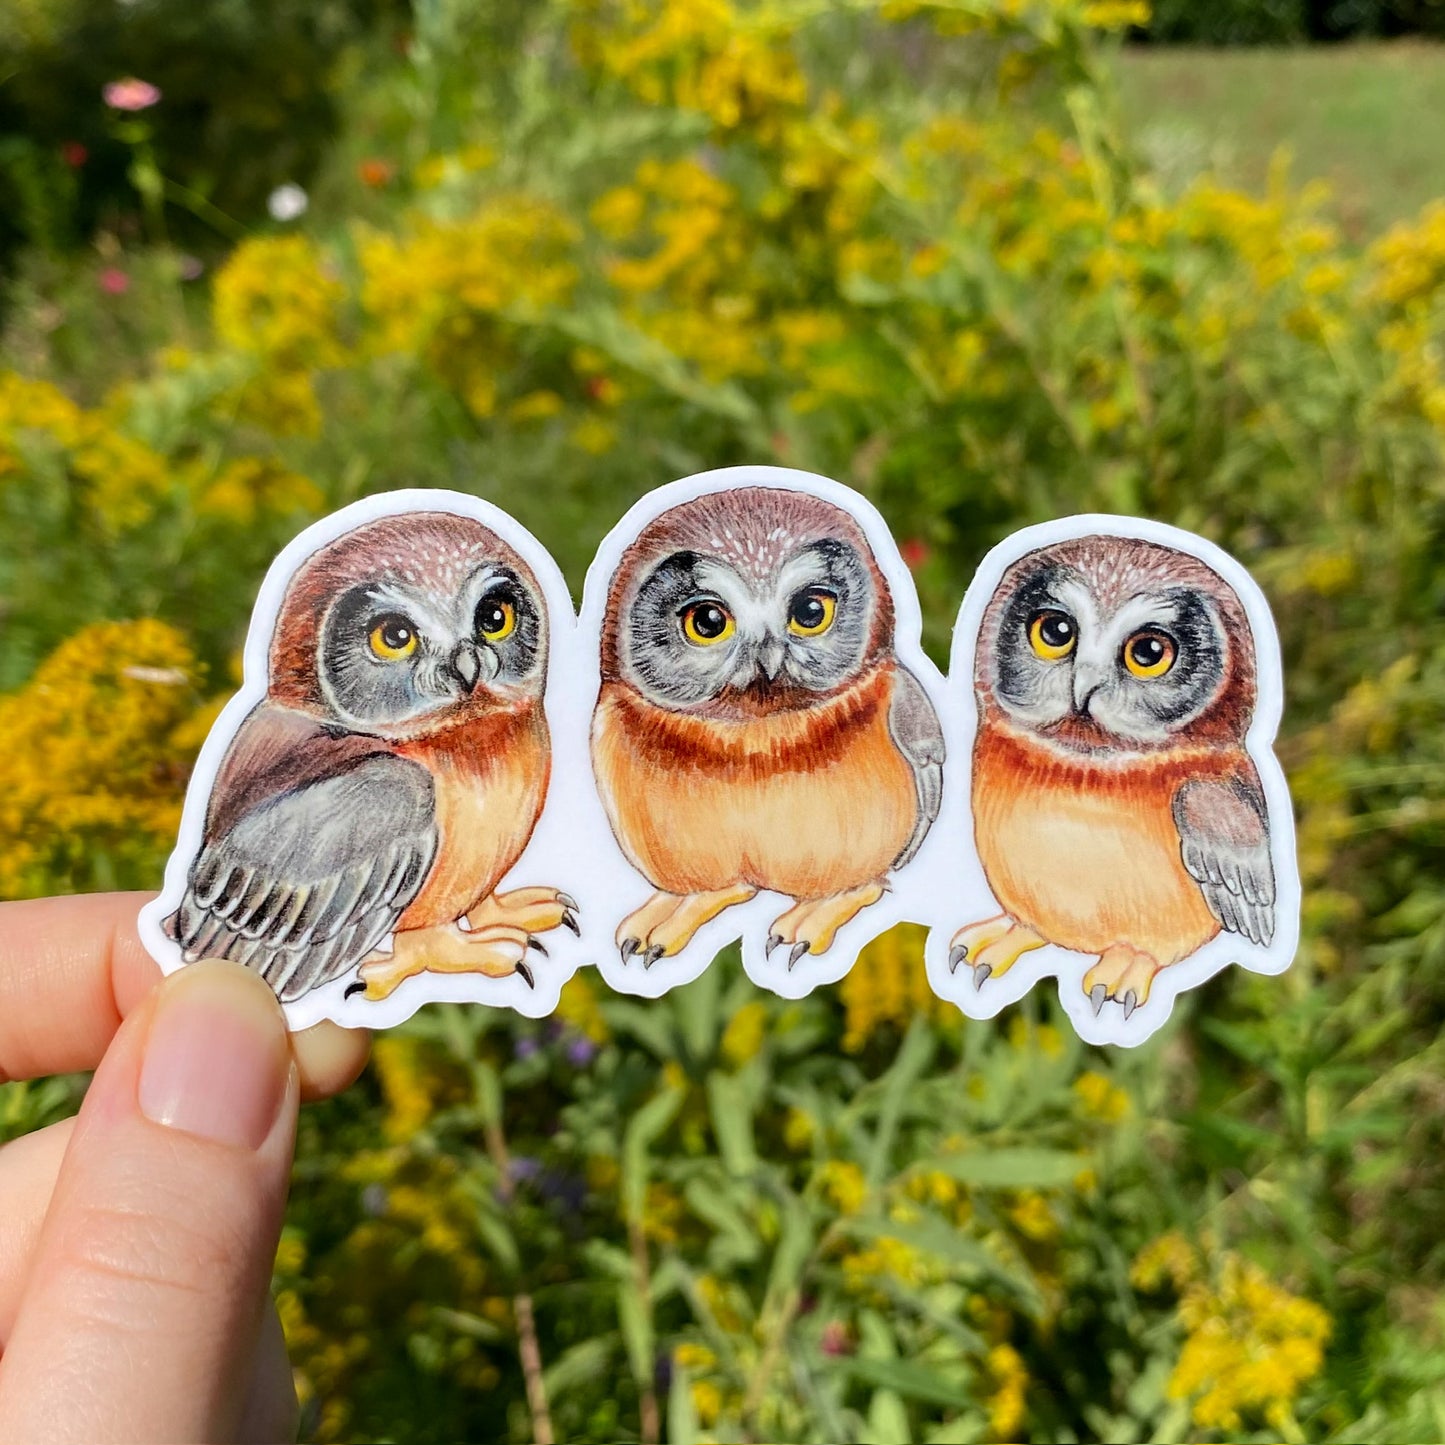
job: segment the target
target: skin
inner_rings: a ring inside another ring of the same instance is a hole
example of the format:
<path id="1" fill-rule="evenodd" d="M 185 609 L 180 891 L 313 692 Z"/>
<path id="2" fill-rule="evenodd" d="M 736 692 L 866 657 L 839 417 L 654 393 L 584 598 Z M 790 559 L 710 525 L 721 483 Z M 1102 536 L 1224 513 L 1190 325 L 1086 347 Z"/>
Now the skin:
<path id="1" fill-rule="evenodd" d="M 272 992 L 258 977 L 231 963 L 204 963 L 164 979 L 136 937 L 135 923 L 144 895 L 114 894 L 0 904 L 0 1077 L 11 1080 L 96 1069 L 80 1114 L 0 1148 L 0 1416 L 0 1439 L 253 1441 L 294 1439 L 296 1404 L 282 1333 L 268 1292 L 281 1227 L 300 1100 L 330 1096 L 353 1081 L 365 1063 L 369 1036 L 327 1023 L 291 1036 Z M 258 1065 L 237 1073 L 236 1111 L 274 1120 L 256 1144 L 220 1141 L 150 1118 L 142 1107 L 142 1077 L 162 1010 L 173 1032 L 203 1018 L 205 1008 L 240 1004 L 254 1028 Z"/>

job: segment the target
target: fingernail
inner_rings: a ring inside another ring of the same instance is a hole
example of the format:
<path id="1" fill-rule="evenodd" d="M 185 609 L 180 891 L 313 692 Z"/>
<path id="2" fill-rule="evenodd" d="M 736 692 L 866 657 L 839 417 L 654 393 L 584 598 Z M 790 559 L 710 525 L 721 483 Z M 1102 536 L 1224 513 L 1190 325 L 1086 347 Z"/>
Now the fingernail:
<path id="1" fill-rule="evenodd" d="M 284 1017 L 272 992 L 259 976 L 234 963 L 203 961 L 180 970 L 164 981 L 148 1037 L 137 1094 L 141 1110 L 151 1121 L 214 1141 L 256 1149 L 268 1138 L 285 1096 L 290 1060 Z"/>

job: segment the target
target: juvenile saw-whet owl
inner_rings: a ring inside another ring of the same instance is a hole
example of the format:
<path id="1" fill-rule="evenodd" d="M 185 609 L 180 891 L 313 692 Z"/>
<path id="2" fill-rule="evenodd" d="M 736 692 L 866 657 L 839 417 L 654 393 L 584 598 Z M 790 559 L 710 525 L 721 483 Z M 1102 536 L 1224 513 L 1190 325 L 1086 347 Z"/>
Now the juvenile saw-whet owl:
<path id="1" fill-rule="evenodd" d="M 379 1000 L 421 970 L 533 978 L 526 956 L 538 932 L 577 923 L 571 898 L 544 887 L 494 892 L 531 837 L 548 787 L 551 747 L 542 703 L 548 660 L 548 617 L 538 581 L 522 556 L 481 522 L 446 511 L 382 516 L 321 547 L 297 569 L 285 591 L 270 644 L 267 694 L 240 725 L 219 767 L 206 812 L 202 845 L 190 868 L 183 900 L 168 924 L 186 959 L 230 958 L 262 973 L 284 1003 L 355 971 L 351 991 Z M 377 949 L 390 934 L 391 952 Z"/>
<path id="2" fill-rule="evenodd" d="M 783 948 L 790 968 L 807 953 L 823 954 L 840 928 L 884 894 L 889 872 L 910 862 L 939 811 L 945 751 L 939 719 L 921 683 L 894 655 L 894 600 L 862 528 L 846 511 L 809 493 L 752 485 L 708 493 L 669 509 L 649 523 L 625 551 L 610 585 L 601 635 L 601 688 L 592 723 L 591 746 L 596 783 L 614 833 L 627 858 L 657 891 L 619 925 L 615 938 L 624 962 L 636 954 L 645 965 L 680 952 L 704 923 L 765 889 L 793 900 L 769 930 L 767 954 Z"/>
<path id="3" fill-rule="evenodd" d="M 1008 971 L 1023 953 L 1049 943 L 1097 957 L 1082 981 L 1096 1013 L 1114 999 L 1128 1016 L 1148 999 L 1154 978 L 1226 930 L 1263 947 L 1275 931 L 1275 887 L 1266 799 L 1245 740 L 1257 700 L 1256 655 L 1248 615 L 1232 587 L 1202 559 L 1150 541 L 1093 534 L 1031 551 L 1006 569 L 984 613 L 977 643 L 974 680 L 979 722 L 973 757 L 972 801 L 977 852 L 1002 914 L 962 929 L 953 939 L 950 964 L 970 963 L 978 987 Z"/>

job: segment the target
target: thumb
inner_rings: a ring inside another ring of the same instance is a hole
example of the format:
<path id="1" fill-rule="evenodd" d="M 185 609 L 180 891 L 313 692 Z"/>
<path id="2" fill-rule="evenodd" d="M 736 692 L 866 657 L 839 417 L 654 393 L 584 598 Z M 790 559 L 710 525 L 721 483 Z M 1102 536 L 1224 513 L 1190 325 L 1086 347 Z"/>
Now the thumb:
<path id="1" fill-rule="evenodd" d="M 232 963 L 199 963 L 173 974 L 121 1027 L 93 1079 L 62 1166 L 0 1370 L 0 1440 L 105 1441 L 227 1440 L 238 1432 L 256 1356 L 274 1254 L 282 1221 L 295 1129 L 298 1087 L 283 1018 L 273 994 L 258 976 Z"/>

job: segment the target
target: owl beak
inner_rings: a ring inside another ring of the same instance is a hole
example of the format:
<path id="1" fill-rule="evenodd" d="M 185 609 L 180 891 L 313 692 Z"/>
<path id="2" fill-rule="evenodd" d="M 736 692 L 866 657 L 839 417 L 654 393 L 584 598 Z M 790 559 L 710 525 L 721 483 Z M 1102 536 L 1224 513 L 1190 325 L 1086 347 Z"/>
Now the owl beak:
<path id="1" fill-rule="evenodd" d="M 785 644 L 777 637 L 768 637 L 757 655 L 757 668 L 768 682 L 774 682 L 782 668 L 785 657 Z"/>
<path id="2" fill-rule="evenodd" d="M 483 658 L 476 644 L 470 641 L 464 641 L 457 644 L 450 654 L 448 661 L 448 669 L 451 674 L 460 684 L 464 693 L 469 694 L 474 691 L 483 670 Z"/>
<path id="3" fill-rule="evenodd" d="M 1089 717 L 1092 697 L 1103 687 L 1107 679 L 1102 671 L 1090 664 L 1079 664 L 1075 670 L 1073 678 L 1073 698 L 1075 713 L 1082 717 Z"/>

